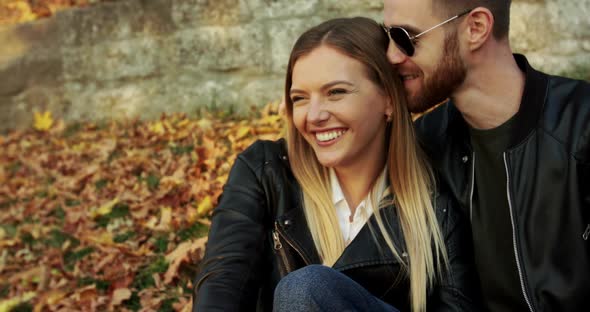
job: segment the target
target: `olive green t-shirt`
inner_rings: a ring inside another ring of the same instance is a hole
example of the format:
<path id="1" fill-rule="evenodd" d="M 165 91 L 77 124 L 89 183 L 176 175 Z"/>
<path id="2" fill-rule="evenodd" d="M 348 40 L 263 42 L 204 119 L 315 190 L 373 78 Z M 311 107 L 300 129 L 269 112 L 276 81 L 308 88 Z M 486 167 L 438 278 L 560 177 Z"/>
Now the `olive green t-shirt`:
<path id="1" fill-rule="evenodd" d="M 507 179 L 503 156 L 504 151 L 508 149 L 515 118 L 513 117 L 508 121 L 496 128 L 487 130 L 470 129 L 471 141 L 475 156 L 475 185 L 471 215 L 471 222 L 476 264 L 480 277 L 481 286 L 484 302 L 489 311 L 528 311 L 521 287 L 516 261 L 513 240 L 510 210 L 507 193 Z"/>

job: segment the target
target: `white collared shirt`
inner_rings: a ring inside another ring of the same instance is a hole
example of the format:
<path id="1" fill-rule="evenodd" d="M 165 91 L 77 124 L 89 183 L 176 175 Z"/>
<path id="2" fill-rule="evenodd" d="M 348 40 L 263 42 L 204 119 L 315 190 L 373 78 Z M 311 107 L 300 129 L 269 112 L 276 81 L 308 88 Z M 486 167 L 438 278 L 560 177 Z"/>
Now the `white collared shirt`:
<path id="1" fill-rule="evenodd" d="M 330 176 L 332 191 L 332 198 L 333 202 L 342 232 L 345 243 L 346 246 L 355 238 L 365 224 L 373 214 L 373 210 L 370 199 L 368 195 L 357 207 L 354 214 L 351 217 L 351 210 L 345 198 L 337 176 L 334 170 L 330 168 Z M 381 198 L 386 187 L 385 178 L 387 170 L 385 168 L 379 177 L 377 190 L 380 190 L 377 198 Z"/>

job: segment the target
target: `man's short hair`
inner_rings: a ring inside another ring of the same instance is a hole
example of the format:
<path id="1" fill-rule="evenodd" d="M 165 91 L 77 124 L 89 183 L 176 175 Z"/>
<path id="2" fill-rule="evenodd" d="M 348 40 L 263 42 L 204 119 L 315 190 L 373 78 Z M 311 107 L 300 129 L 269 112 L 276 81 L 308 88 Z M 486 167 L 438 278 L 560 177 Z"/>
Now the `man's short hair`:
<path id="1" fill-rule="evenodd" d="M 510 20 L 510 12 L 511 0 L 431 0 L 433 4 L 433 10 L 437 15 L 441 15 L 444 17 L 451 16 L 459 13 L 465 10 L 478 7 L 484 7 L 490 10 L 494 17 L 493 36 L 497 39 L 502 39 L 508 36 Z"/>

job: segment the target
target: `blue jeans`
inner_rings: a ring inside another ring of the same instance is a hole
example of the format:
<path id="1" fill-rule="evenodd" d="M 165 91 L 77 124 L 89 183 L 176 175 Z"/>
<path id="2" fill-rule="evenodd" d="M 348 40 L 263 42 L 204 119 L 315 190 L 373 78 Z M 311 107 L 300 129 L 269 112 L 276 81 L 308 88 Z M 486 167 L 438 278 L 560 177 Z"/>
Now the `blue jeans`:
<path id="1" fill-rule="evenodd" d="M 364 311 L 379 312 L 381 311 L 396 312 L 400 311 L 369 293 L 365 288 L 347 276 L 329 267 L 321 265 L 309 265 L 290 273 L 280 281 L 275 290 L 273 307 L 273 311 L 277 312 L 320 311 Z"/>

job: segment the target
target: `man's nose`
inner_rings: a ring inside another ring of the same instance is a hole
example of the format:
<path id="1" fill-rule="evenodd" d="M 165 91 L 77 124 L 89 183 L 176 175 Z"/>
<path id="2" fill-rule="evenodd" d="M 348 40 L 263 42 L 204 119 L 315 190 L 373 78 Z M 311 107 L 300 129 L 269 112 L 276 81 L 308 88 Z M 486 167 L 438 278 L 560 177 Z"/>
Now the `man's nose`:
<path id="1" fill-rule="evenodd" d="M 394 65 L 397 65 L 402 63 L 409 57 L 401 51 L 394 42 L 390 40 L 388 47 L 387 53 L 387 57 L 390 63 Z"/>

